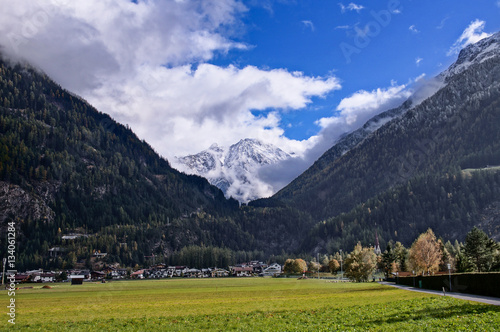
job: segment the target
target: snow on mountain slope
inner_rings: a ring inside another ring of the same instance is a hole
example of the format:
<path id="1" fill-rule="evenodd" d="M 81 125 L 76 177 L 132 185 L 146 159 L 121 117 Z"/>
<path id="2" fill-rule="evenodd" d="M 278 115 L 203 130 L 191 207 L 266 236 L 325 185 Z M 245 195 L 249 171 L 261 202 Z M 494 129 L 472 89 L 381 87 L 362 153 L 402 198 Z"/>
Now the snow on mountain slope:
<path id="1" fill-rule="evenodd" d="M 181 169 L 189 173 L 197 174 L 207 178 L 211 183 L 222 189 L 227 197 L 231 196 L 242 202 L 268 196 L 273 194 L 272 186 L 261 180 L 258 175 L 258 169 L 269 164 L 279 168 L 279 163 L 291 159 L 290 155 L 275 147 L 253 139 L 244 139 L 228 148 L 223 148 L 214 144 L 210 148 L 195 155 L 188 156 L 176 159 Z M 436 77 L 418 85 L 411 97 L 400 106 L 381 113 L 367 121 L 362 127 L 341 136 L 332 147 L 303 174 L 307 178 L 308 173 L 314 174 L 333 162 L 368 138 L 386 124 L 401 117 L 408 111 L 417 107 L 424 101 L 446 86 L 450 80 L 464 72 L 473 65 L 482 63 L 500 55 L 500 32 L 491 36 L 464 48 L 460 53 L 456 62 Z M 300 182 L 303 176 L 295 180 Z"/>
<path id="2" fill-rule="evenodd" d="M 500 51 L 500 31 L 491 36 L 483 39 L 474 44 L 469 45 L 460 51 L 457 61 L 446 70 L 439 75 L 447 81 L 453 76 L 457 75 L 467 70 L 471 65 L 480 63 L 499 55 Z"/>
<path id="3" fill-rule="evenodd" d="M 413 177 L 422 174 L 445 171 L 454 166 L 481 167 L 488 164 L 497 164 L 498 124 L 498 100 L 500 85 L 500 32 L 464 48 L 461 52 L 456 62 L 436 78 L 436 83 L 429 92 L 436 91 L 414 101 L 414 96 L 393 112 L 397 116 L 374 131 L 361 129 L 343 137 L 307 170 L 288 185 L 275 194 L 273 198 L 306 210 L 320 219 L 337 215 L 393 186 L 404 183 Z M 410 107 L 404 107 L 408 102 Z"/>
<path id="4" fill-rule="evenodd" d="M 226 149 L 215 144 L 208 149 L 196 154 L 183 157 L 178 157 L 176 161 L 177 166 L 187 173 L 197 174 L 208 179 L 210 183 L 220 188 L 227 197 L 232 197 L 244 203 L 258 198 L 270 196 L 274 193 L 272 187 L 259 179 L 258 174 L 258 169 L 265 165 L 270 165 L 291 158 L 291 155 L 272 145 L 264 143 L 256 139 L 244 139 Z"/>

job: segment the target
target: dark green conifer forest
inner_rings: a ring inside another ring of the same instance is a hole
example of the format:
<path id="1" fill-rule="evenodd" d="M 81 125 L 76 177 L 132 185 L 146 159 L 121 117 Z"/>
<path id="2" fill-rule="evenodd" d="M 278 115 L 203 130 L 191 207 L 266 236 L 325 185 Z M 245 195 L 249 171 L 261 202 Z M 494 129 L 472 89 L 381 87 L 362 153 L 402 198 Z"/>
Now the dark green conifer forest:
<path id="1" fill-rule="evenodd" d="M 345 154 L 326 153 L 313 167 L 271 198 L 258 200 L 242 207 L 235 199 L 226 199 L 221 191 L 200 177 L 180 173 L 129 129 L 62 88 L 45 75 L 28 66 L 0 61 L 0 228 L 5 235 L 8 222 L 16 223 L 17 269 L 92 267 L 95 252 L 107 253 L 102 263 L 118 263 L 123 266 L 145 266 L 153 263 L 182 264 L 199 267 L 224 266 L 250 260 L 271 260 L 283 263 L 289 255 L 331 254 L 341 249 L 350 249 L 360 241 L 364 246 L 373 245 L 377 231 L 382 248 L 397 241 L 409 247 L 417 236 L 430 227 L 446 241 L 465 241 L 466 234 L 475 226 L 479 226 L 490 236 L 500 233 L 498 219 L 500 212 L 500 171 L 494 167 L 500 165 L 500 92 L 498 87 L 500 68 L 493 59 L 481 63 L 470 73 L 457 76 L 434 96 L 383 127 Z M 0 236 L 0 255 L 6 255 L 6 236 Z"/>

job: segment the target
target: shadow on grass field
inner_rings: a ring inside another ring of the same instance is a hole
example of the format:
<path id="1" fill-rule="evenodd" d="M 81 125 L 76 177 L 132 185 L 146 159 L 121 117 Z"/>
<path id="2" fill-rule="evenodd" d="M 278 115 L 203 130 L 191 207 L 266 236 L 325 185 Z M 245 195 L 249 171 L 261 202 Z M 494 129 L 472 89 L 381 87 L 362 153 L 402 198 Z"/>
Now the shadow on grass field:
<path id="1" fill-rule="evenodd" d="M 404 329 L 409 330 L 473 330 L 496 331 L 500 326 L 500 307 L 474 303 L 451 298 L 411 292 L 371 283 L 359 284 L 338 284 L 315 280 L 275 279 L 250 278 L 244 279 L 175 280 L 120 282 L 99 285 L 89 284 L 81 286 L 55 285 L 53 289 L 20 290 L 17 299 L 18 307 L 15 330 L 84 331 L 92 330 L 113 331 L 134 331 L 155 330 L 174 331 L 300 331 L 371 330 L 375 331 Z M 0 326 L 3 330 L 7 325 L 6 318 Z"/>

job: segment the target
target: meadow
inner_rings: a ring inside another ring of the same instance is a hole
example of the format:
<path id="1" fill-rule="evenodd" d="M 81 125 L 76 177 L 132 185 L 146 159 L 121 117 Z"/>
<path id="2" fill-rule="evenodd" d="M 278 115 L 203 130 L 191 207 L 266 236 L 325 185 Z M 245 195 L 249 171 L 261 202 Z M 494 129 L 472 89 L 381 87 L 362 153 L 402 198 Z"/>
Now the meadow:
<path id="1" fill-rule="evenodd" d="M 243 279 L 225 278 L 221 279 L 184 279 L 162 280 L 118 281 L 103 283 L 85 283 L 81 285 L 51 284 L 52 289 L 44 289 L 35 284 L 33 289 L 19 289 L 16 294 L 16 325 L 12 326 L 7 321 L 6 314 L 0 323 L 0 329 L 31 331 L 87 331 L 93 329 L 105 331 L 196 331 L 201 330 L 226 331 L 381 331 L 402 329 L 409 330 L 451 330 L 500 331 L 500 307 L 492 306 L 445 297 L 412 292 L 372 283 L 334 283 L 316 279 L 300 280 L 293 278 L 249 278 Z M 2 290 L 2 303 L 7 303 L 7 294 Z"/>

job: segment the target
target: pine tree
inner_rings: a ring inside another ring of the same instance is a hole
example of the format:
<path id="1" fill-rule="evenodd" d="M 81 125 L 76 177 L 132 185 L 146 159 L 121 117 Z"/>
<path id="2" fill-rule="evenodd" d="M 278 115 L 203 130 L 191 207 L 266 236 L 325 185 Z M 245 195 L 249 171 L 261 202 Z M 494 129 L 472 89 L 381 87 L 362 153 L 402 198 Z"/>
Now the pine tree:
<path id="1" fill-rule="evenodd" d="M 489 271 L 492 269 L 494 261 L 494 255 L 497 245 L 494 241 L 489 238 L 484 232 L 476 227 L 475 227 L 467 234 L 464 247 L 464 253 L 470 261 L 473 267 L 474 271 L 483 272 Z"/>
<path id="2" fill-rule="evenodd" d="M 386 249 L 382 255 L 381 262 L 381 267 L 383 270 L 385 274 L 386 278 L 388 278 L 391 273 L 396 271 L 393 271 L 394 264 L 396 260 L 396 256 L 392 248 L 392 244 L 388 244 Z"/>

